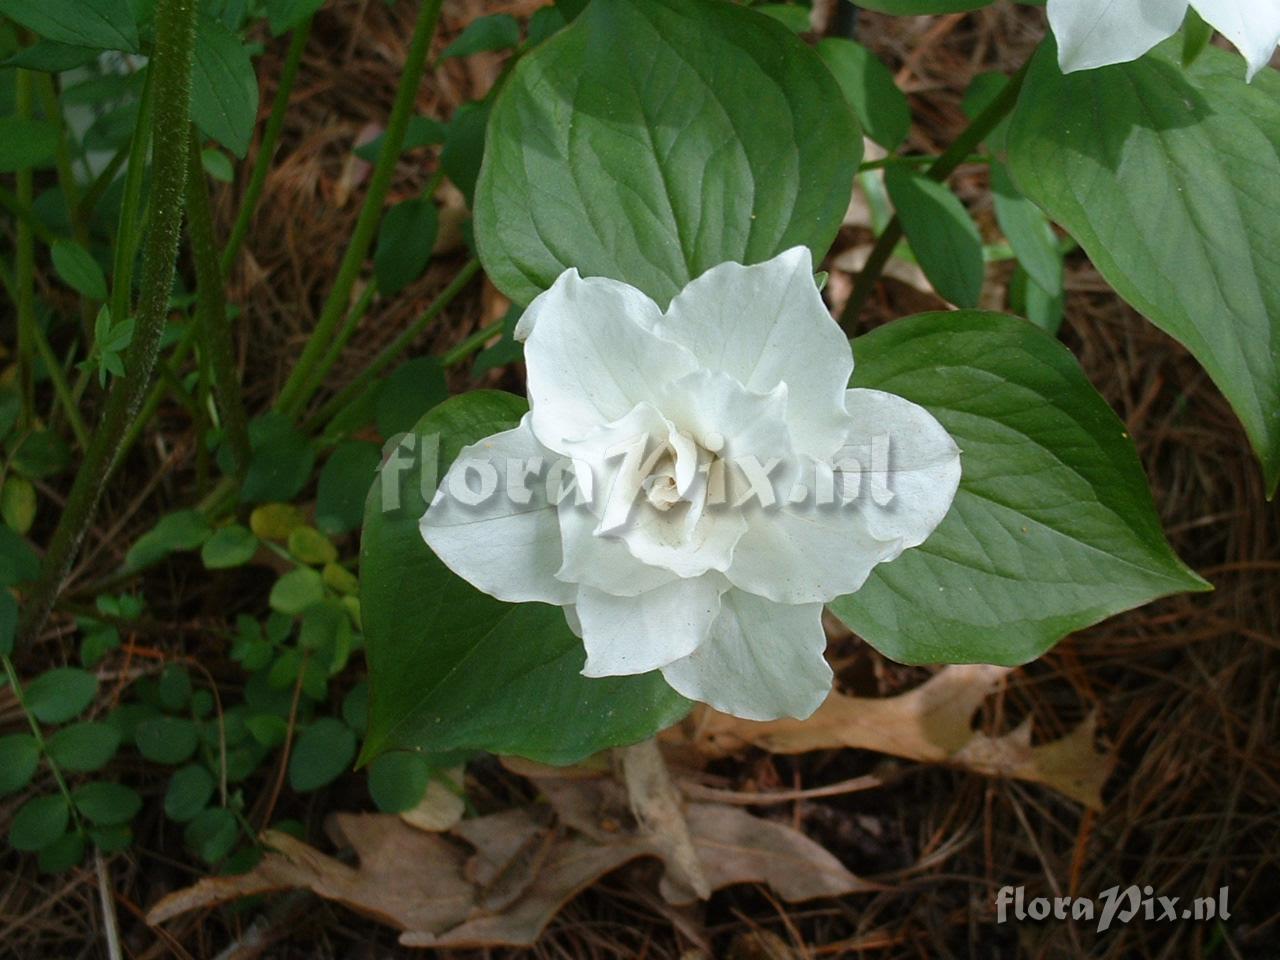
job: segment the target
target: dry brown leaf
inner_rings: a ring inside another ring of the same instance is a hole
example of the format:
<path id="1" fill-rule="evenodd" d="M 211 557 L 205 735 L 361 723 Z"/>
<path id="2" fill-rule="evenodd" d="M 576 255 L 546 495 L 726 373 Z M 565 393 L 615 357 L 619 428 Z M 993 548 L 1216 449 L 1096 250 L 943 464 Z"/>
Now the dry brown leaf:
<path id="1" fill-rule="evenodd" d="M 465 800 L 457 788 L 450 785 L 462 783 L 463 770 L 460 766 L 444 772 L 443 777 L 433 776 L 429 782 L 422 799 L 417 806 L 398 815 L 408 824 L 424 831 L 438 832 L 450 829 L 460 822 L 466 807 Z"/>
<path id="2" fill-rule="evenodd" d="M 1009 777 L 1044 784 L 1091 808 L 1102 808 L 1101 792 L 1113 762 L 1093 746 L 1096 721 L 1092 716 L 1062 739 L 1032 747 L 1027 724 L 996 738 L 971 730 L 972 717 L 987 696 L 994 692 L 1012 668 L 988 665 L 953 665 L 945 668 L 917 688 L 895 697 L 859 698 L 833 693 L 816 713 L 804 721 L 789 719 L 761 723 L 743 720 L 706 709 L 691 720 L 694 744 L 705 755 L 724 756 L 755 745 L 774 753 L 787 754 L 845 747 L 871 750 L 922 762 L 955 764 L 987 775 Z"/>
<path id="3" fill-rule="evenodd" d="M 150 923 L 160 923 L 181 913 L 253 894 L 302 887 L 400 930 L 404 945 L 444 947 L 531 946 L 564 904 L 604 875 L 638 858 L 651 857 L 668 862 L 668 846 L 639 828 L 629 811 L 625 789 L 610 779 L 540 781 L 559 820 L 550 824 L 546 807 L 521 808 L 461 822 L 447 835 L 422 832 L 392 814 L 336 814 L 328 822 L 336 844 L 353 848 L 359 863 L 354 868 L 287 835 L 267 833 L 263 841 L 273 848 L 253 870 L 241 876 L 208 878 L 160 900 L 147 915 Z M 851 874 L 824 848 L 783 824 L 758 819 L 740 809 L 711 804 L 691 804 L 686 811 L 689 831 L 711 889 L 746 882 L 768 883 L 785 900 L 802 900 L 878 889 Z M 660 889 L 674 903 L 693 899 L 686 886 L 675 882 L 670 865 Z"/>

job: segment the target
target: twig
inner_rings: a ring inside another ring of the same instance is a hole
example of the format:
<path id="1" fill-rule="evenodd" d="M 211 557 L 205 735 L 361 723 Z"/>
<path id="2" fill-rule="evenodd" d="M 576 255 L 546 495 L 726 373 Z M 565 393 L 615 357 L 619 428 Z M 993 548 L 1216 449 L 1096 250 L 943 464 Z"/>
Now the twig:
<path id="1" fill-rule="evenodd" d="M 109 960 L 123 960 L 123 952 L 121 946 L 118 920 L 107 865 L 100 849 L 95 847 L 94 857 L 100 902 L 103 916 L 103 932 L 106 940 Z"/>

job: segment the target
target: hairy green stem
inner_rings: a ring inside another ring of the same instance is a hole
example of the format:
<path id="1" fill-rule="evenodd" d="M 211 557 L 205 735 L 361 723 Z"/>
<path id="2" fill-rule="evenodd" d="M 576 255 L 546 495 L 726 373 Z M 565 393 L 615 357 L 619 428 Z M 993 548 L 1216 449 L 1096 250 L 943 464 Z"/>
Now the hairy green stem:
<path id="1" fill-rule="evenodd" d="M 336 278 L 301 356 L 282 389 L 276 404 L 277 410 L 295 417 L 303 408 L 327 372 L 319 366 L 338 325 L 349 309 L 351 292 L 381 220 L 383 207 L 413 110 L 441 5 L 441 0 L 424 0 L 418 15 L 386 133 L 352 237 L 340 265 Z"/>
<path id="2" fill-rule="evenodd" d="M 142 217 L 142 198 L 148 154 L 152 138 L 152 114 L 156 107 L 157 89 L 155 64 L 146 73 L 136 126 L 131 140 L 127 170 L 116 236 L 109 306 L 112 323 L 120 323 L 128 317 L 132 303 L 133 272 L 139 243 L 139 227 Z"/>
<path id="3" fill-rule="evenodd" d="M 926 175 L 935 181 L 944 182 L 973 152 L 1015 106 L 1030 66 L 1029 59 L 1010 79 L 992 101 L 930 167 Z M 894 249 L 903 236 L 901 220 L 895 215 L 880 236 L 865 265 L 858 275 L 853 290 L 840 318 L 840 325 L 850 336 L 862 310 L 875 287 Z"/>
<path id="4" fill-rule="evenodd" d="M 294 29 L 269 118 L 264 131 L 248 186 L 242 199 L 236 221 L 221 255 L 220 268 L 224 277 L 230 272 L 246 237 L 262 193 L 283 125 L 303 54 L 310 34 L 312 18 L 309 17 Z"/>
<path id="5" fill-rule="evenodd" d="M 480 265 L 478 259 L 471 259 L 437 297 L 423 314 L 384 348 L 353 380 L 321 406 L 303 427 L 309 432 L 326 423 L 364 390 L 376 376 L 403 353 L 417 336 L 430 324 L 467 285 L 479 270 Z"/>
<path id="6" fill-rule="evenodd" d="M 199 151 L 199 141 L 193 127 L 189 150 L 187 194 L 188 233 L 197 279 L 196 323 L 204 354 L 209 364 L 229 447 L 234 461 L 233 475 L 241 478 L 248 465 L 250 450 L 246 415 L 234 359 L 234 349 L 228 321 L 221 266 L 216 245 L 210 197 Z"/>
<path id="7" fill-rule="evenodd" d="M 34 235 L 30 220 L 19 219 L 16 232 L 15 285 L 18 334 L 18 371 L 19 387 L 22 400 L 21 422 L 24 426 L 30 424 L 35 416 L 34 403 L 35 330 L 36 326 L 34 287 Z M 32 112 L 31 77 L 29 70 L 17 69 L 15 75 L 15 87 L 14 91 L 15 111 L 18 116 L 29 118 Z M 30 211 L 33 201 L 34 191 L 32 169 L 26 168 L 16 172 L 16 203 L 20 207 Z"/>
<path id="8" fill-rule="evenodd" d="M 189 136 L 191 83 L 197 0 L 157 0 L 155 11 L 155 42 L 149 71 L 158 95 L 153 106 L 153 183 L 143 261 L 143 274 L 133 340 L 125 357 L 126 375 L 115 379 L 99 423 L 72 486 L 37 579 L 23 607 L 22 636 L 30 643 L 44 624 L 95 512 L 108 476 L 117 459 L 121 442 L 145 395 L 164 331 L 181 227 Z"/>

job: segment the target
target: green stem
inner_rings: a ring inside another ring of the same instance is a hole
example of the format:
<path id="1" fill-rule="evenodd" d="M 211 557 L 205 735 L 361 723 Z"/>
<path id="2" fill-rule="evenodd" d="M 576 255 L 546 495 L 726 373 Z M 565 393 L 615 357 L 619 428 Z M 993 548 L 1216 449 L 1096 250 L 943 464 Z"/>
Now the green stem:
<path id="1" fill-rule="evenodd" d="M 80 244 L 87 244 L 89 234 L 88 227 L 82 216 L 80 190 L 72 168 L 71 157 L 62 110 L 50 75 L 42 73 L 36 76 L 36 82 L 46 119 L 57 127 L 58 137 L 56 156 L 56 166 L 59 182 L 70 220 L 73 236 Z"/>
<path id="2" fill-rule="evenodd" d="M 430 324 L 467 285 L 479 270 L 480 265 L 478 259 L 471 259 L 416 321 L 402 332 L 390 343 L 346 386 L 322 405 L 303 427 L 309 432 L 327 422 L 362 392 L 377 375 L 402 354 L 419 334 Z"/>
<path id="3" fill-rule="evenodd" d="M 145 395 L 164 331 L 181 227 L 189 136 L 191 83 L 197 0 L 157 0 L 154 17 L 155 41 L 149 73 L 160 96 L 154 104 L 153 133 L 154 148 L 152 194 L 144 252 L 142 281 L 133 339 L 125 359 L 127 373 L 113 382 L 101 419 L 79 469 L 22 614 L 22 636 L 30 643 L 44 624 L 94 514 L 108 476 L 117 459 L 121 442 Z"/>
<path id="4" fill-rule="evenodd" d="M 127 430 L 115 462 L 108 475 L 108 481 L 114 476 L 124 458 L 137 442 L 146 426 L 154 417 L 170 387 L 169 383 L 161 379 L 153 384 L 147 397 L 138 415 Z M 182 364 L 191 348 L 196 332 L 195 324 L 191 323 L 183 333 L 182 337 L 169 358 L 169 366 L 175 370 L 180 369 Z M 180 403 L 184 402 L 185 392 L 178 399 Z"/>
<path id="5" fill-rule="evenodd" d="M 246 237 L 263 190 L 283 125 L 303 54 L 310 34 L 312 19 L 309 17 L 293 31 L 270 116 L 264 131 L 248 186 L 242 199 L 236 221 L 221 255 L 220 268 L 224 278 L 230 271 Z"/>
<path id="6" fill-rule="evenodd" d="M 927 172 L 928 177 L 939 182 L 945 181 L 970 155 L 1015 106 L 1030 66 L 1029 59 L 1008 82 L 991 102 L 931 166 Z M 895 215 L 880 236 L 865 265 L 858 275 L 853 290 L 840 318 L 840 325 L 850 336 L 862 310 L 874 289 L 894 249 L 903 236 L 901 220 Z"/>
<path id="7" fill-rule="evenodd" d="M 234 462 L 232 474 L 241 478 L 249 463 L 250 449 L 246 415 L 234 359 L 234 349 L 227 315 L 222 272 L 218 258 L 209 192 L 201 161 L 198 138 L 193 127 L 189 151 L 187 192 L 188 232 L 197 280 L 196 322 L 204 353 L 208 360 L 227 438 Z"/>
<path id="8" fill-rule="evenodd" d="M 156 71 L 153 64 L 148 70 L 144 83 L 137 122 L 131 142 L 116 238 L 109 306 L 112 323 L 119 323 L 128 318 L 132 302 L 132 279 L 140 239 L 139 228 L 142 218 L 142 195 L 152 131 L 152 120 L 157 92 Z"/>
<path id="9" fill-rule="evenodd" d="M 441 358 L 441 364 L 446 367 L 454 366 L 464 360 L 469 356 L 479 350 L 488 340 L 503 330 L 505 319 L 499 319 L 475 332 L 444 354 Z"/>
<path id="10" fill-rule="evenodd" d="M 48 751 L 39 723 L 36 718 L 29 710 L 23 696 L 21 684 L 10 658 L 6 655 L 0 654 L 0 659 L 9 682 L 10 689 L 19 707 L 26 718 L 39 752 L 46 762 L 67 804 L 77 830 L 82 828 L 79 812 L 74 803 L 65 778 L 59 766 Z"/>
<path id="11" fill-rule="evenodd" d="M 31 220 L 18 219 L 16 235 L 15 279 L 18 334 L 19 384 L 22 401 L 21 422 L 24 426 L 30 424 L 35 415 L 34 402 L 35 332 L 36 326 L 34 287 L 34 237 Z M 29 118 L 32 113 L 31 78 L 29 71 L 18 69 L 15 76 L 14 102 L 16 115 Z M 32 169 L 26 168 L 16 172 L 16 203 L 20 207 L 30 211 L 33 201 L 34 191 Z"/>
<path id="12" fill-rule="evenodd" d="M 441 0 L 424 0 L 420 9 L 384 140 L 352 238 L 340 265 L 336 278 L 301 356 L 282 389 L 276 404 L 277 410 L 295 417 L 303 408 L 326 372 L 318 369 L 318 365 L 350 303 L 350 295 L 381 219 L 383 206 L 402 147 L 414 106 L 441 6 Z"/>

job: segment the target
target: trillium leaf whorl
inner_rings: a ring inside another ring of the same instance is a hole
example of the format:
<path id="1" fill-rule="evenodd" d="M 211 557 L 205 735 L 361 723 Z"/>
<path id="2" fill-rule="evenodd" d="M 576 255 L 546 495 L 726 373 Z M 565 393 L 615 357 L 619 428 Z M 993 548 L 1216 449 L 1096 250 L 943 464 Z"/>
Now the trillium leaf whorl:
<path id="1" fill-rule="evenodd" d="M 812 714 L 830 690 L 831 672 L 823 659 L 822 604 L 859 589 L 875 566 L 924 541 L 947 513 L 960 480 L 960 452 L 947 433 L 924 408 L 879 390 L 846 389 L 854 364 L 848 343 L 828 313 L 815 286 L 809 251 L 799 246 L 758 265 L 720 264 L 689 283 L 664 311 L 638 290 L 622 283 L 566 271 L 526 310 L 516 334 L 525 340 L 530 410 L 518 426 L 462 450 L 421 521 L 422 535 L 439 558 L 457 574 L 499 599 L 559 604 L 585 645 L 587 677 L 624 676 L 659 670 L 677 692 L 742 717 L 760 720 Z"/>

